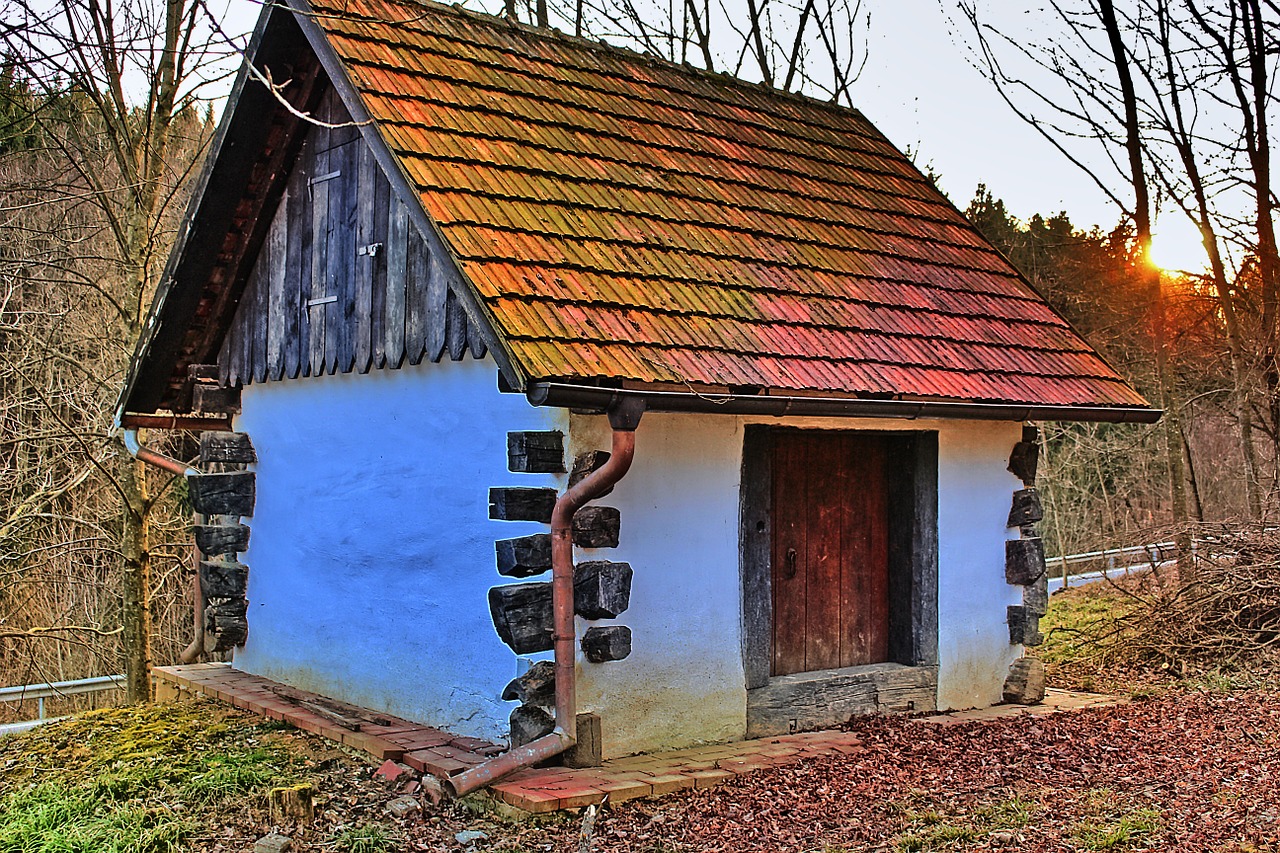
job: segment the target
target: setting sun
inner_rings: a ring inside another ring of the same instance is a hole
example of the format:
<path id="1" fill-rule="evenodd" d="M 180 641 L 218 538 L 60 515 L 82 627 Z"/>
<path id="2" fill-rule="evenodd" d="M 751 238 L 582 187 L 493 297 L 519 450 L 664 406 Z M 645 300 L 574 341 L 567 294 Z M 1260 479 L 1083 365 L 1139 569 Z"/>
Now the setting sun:
<path id="1" fill-rule="evenodd" d="M 1196 273 L 1204 270 L 1209 262 L 1197 231 L 1185 218 L 1168 216 L 1161 219 L 1154 233 L 1150 253 L 1150 260 L 1157 267 L 1167 272 L 1185 272 Z"/>

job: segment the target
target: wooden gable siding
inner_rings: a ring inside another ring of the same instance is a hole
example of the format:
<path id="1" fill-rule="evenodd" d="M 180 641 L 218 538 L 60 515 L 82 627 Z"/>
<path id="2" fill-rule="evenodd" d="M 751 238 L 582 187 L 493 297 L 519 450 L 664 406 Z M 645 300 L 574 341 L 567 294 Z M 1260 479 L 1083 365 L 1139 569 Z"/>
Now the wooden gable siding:
<path id="1" fill-rule="evenodd" d="M 412 224 L 404 201 L 393 194 L 389 182 L 332 88 L 324 97 L 315 117 L 336 127 L 312 126 L 273 218 L 218 356 L 221 383 L 232 386 L 307 376 L 399 368 L 403 363 L 438 362 L 446 355 L 453 360 L 486 355 L 486 344 L 448 285 L 445 266 L 450 259 L 432 256 L 421 233 Z"/>

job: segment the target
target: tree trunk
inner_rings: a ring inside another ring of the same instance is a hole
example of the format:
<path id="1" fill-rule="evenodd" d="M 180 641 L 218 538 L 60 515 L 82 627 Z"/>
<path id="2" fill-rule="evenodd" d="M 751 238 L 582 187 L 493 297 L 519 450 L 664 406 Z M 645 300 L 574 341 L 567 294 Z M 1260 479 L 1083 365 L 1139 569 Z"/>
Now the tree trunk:
<path id="1" fill-rule="evenodd" d="M 150 680 L 152 619 L 150 595 L 151 591 L 150 518 L 151 505 L 147 495 L 146 471 L 142 462 L 130 461 L 119 479 L 125 502 L 121 535 L 121 549 L 123 557 L 122 588 L 122 642 L 126 676 L 126 702 L 141 703 L 151 700 Z"/>

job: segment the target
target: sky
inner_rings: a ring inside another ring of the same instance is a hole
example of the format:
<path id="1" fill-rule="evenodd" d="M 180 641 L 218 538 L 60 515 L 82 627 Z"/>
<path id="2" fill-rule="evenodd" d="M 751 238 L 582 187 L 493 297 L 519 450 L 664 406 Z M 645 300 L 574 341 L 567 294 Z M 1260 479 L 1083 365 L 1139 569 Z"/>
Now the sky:
<path id="1" fill-rule="evenodd" d="M 1003 199 L 1010 213 L 1024 220 L 1037 212 L 1048 216 L 1065 210 L 1078 228 L 1098 225 L 1107 231 L 1120 222 L 1123 213 L 1074 165 L 1017 116 L 971 62 L 972 29 L 950 0 L 867 0 L 871 15 L 867 65 L 854 89 L 853 103 L 899 147 L 910 147 L 922 168 L 929 164 L 941 176 L 940 184 L 957 206 L 965 208 L 980 183 L 985 183 L 995 197 Z M 1196 231 L 1180 212 L 1172 211 L 1157 218 L 1152 256 L 1162 267 L 1200 271 L 1207 261 Z M 1027 14 L 1028 5 L 1013 0 L 988 0 L 984 4 L 991 19 L 1014 21 Z"/>
<path id="2" fill-rule="evenodd" d="M 959 14 L 956 0 L 863 0 L 862 12 L 869 17 L 866 64 L 852 91 L 852 101 L 896 146 L 913 151 L 921 168 L 931 167 L 940 177 L 940 186 L 961 210 L 966 206 L 980 183 L 985 183 L 995 197 L 1003 199 L 1010 213 L 1024 220 L 1037 213 L 1048 216 L 1064 210 L 1079 229 L 1097 225 L 1108 231 L 1121 221 L 1122 213 L 1081 171 L 1013 113 L 994 88 L 971 63 L 973 36 L 968 22 Z M 1178 211 L 1157 216 L 1152 256 L 1164 268 L 1199 271 L 1207 264 L 1196 231 Z M 1035 21 L 1035 5 L 1009 0 L 981 0 L 980 8 L 989 19 L 1011 29 Z M 229 4 L 224 26 L 229 34 L 250 31 L 261 7 L 255 0 L 223 0 Z M 492 5 L 484 0 L 471 0 L 466 5 L 477 9 Z"/>

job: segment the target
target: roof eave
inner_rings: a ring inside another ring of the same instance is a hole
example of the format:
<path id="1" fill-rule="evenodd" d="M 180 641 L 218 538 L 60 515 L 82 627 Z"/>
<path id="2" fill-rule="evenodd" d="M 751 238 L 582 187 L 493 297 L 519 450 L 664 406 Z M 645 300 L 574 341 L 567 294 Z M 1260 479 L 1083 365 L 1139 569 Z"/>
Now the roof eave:
<path id="1" fill-rule="evenodd" d="M 956 401 L 919 401 L 810 396 L 743 395 L 733 394 L 617 389 L 550 381 L 529 382 L 526 397 L 532 405 L 597 410 L 604 411 L 628 398 L 644 398 L 647 411 L 770 416 L 799 416 L 848 418 L 955 419 L 1007 421 L 1051 421 L 1154 424 L 1164 412 L 1155 408 L 1094 405 L 1058 405 Z"/>
<path id="2" fill-rule="evenodd" d="M 275 6 L 266 6 L 258 19 L 223 115 L 202 166 L 132 358 L 117 406 L 117 423 L 123 414 L 155 412 L 160 408 L 185 333 L 202 295 L 196 284 L 211 267 L 234 208 L 233 200 L 218 193 L 220 186 L 243 185 L 257 161 L 244 153 L 258 146 L 262 135 L 262 110 L 276 107 L 277 97 L 264 86 L 252 86 L 255 81 L 250 66 L 273 61 L 273 54 L 288 52 L 294 45 L 279 35 L 283 18 L 292 14 Z M 247 98 L 254 102 L 244 112 L 254 114 L 253 118 L 236 115 Z"/>

